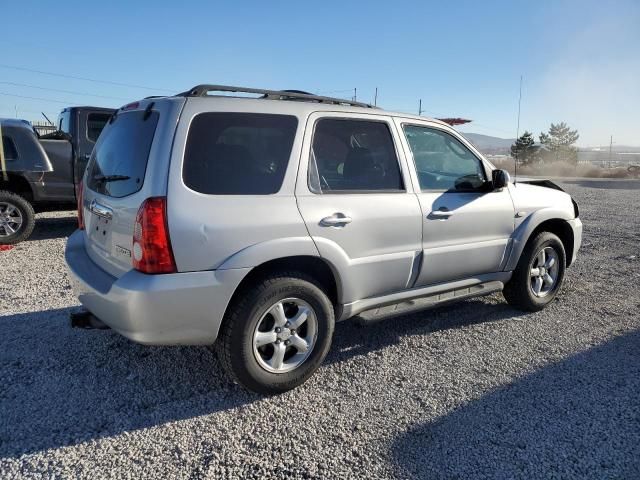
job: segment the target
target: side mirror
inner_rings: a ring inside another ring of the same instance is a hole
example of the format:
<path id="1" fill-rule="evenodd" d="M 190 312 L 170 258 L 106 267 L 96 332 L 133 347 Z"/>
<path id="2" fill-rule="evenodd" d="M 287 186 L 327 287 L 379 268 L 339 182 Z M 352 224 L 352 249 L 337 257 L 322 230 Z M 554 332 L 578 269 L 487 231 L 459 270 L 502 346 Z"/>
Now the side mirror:
<path id="1" fill-rule="evenodd" d="M 494 190 L 500 189 L 506 187 L 510 181 L 510 177 L 509 173 L 505 170 L 501 169 L 497 169 L 492 171 L 492 185 Z"/>

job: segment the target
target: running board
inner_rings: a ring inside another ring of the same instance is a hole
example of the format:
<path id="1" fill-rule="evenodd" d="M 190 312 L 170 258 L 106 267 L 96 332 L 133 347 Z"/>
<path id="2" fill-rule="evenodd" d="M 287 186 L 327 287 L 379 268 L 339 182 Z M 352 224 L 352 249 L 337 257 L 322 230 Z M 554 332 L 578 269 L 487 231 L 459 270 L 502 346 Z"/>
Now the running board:
<path id="1" fill-rule="evenodd" d="M 434 294 L 420 298 L 408 300 L 398 303 L 374 308 L 361 312 L 355 317 L 360 324 L 369 324 L 395 317 L 408 314 L 417 311 L 429 309 L 449 303 L 454 303 L 461 300 L 471 298 L 488 295 L 503 290 L 504 286 L 503 282 L 499 281 L 492 281 L 463 288 L 460 288 L 441 293 Z"/>

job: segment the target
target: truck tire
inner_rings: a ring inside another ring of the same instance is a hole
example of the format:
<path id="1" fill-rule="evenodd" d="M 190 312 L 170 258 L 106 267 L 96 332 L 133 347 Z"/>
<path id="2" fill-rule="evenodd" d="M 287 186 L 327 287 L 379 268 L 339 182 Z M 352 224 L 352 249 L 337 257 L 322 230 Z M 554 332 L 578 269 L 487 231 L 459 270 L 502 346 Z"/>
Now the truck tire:
<path id="1" fill-rule="evenodd" d="M 313 279 L 302 273 L 290 272 L 267 276 L 242 291 L 228 308 L 221 327 L 216 347 L 219 359 L 230 377 L 249 390 L 263 394 L 277 394 L 295 388 L 307 380 L 323 362 L 331 345 L 335 321 L 333 305 L 325 293 Z"/>
<path id="2" fill-rule="evenodd" d="M 566 256 L 563 244 L 555 234 L 548 232 L 541 232 L 528 242 L 523 251 L 512 277 L 505 286 L 503 294 L 509 304 L 521 310 L 528 311 L 537 311 L 541 310 L 554 299 L 562 283 L 566 266 Z"/>
<path id="3" fill-rule="evenodd" d="M 11 245 L 16 244 L 28 238 L 31 234 L 35 225 L 35 216 L 33 207 L 28 201 L 18 194 L 4 190 L 0 190 L 0 245 Z"/>

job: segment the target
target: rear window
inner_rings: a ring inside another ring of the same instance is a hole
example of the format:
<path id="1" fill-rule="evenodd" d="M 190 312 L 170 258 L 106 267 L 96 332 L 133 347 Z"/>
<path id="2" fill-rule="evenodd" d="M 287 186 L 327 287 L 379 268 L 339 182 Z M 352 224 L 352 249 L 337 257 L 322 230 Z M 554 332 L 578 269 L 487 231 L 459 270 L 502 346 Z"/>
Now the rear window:
<path id="1" fill-rule="evenodd" d="M 188 135 L 183 166 L 183 180 L 188 187 L 200 193 L 226 195 L 266 195 L 278 192 L 281 187 L 290 156 L 298 122 L 296 117 L 284 115 L 241 113 L 216 113 L 201 113 L 193 119 Z"/>
<path id="2" fill-rule="evenodd" d="M 118 114 L 112 123 L 107 125 L 94 148 L 88 170 L 87 187 L 98 193 L 114 197 L 122 197 L 130 195 L 140 190 L 143 184 L 150 150 L 159 117 L 158 112 L 152 112 L 145 118 L 145 111 L 133 111 Z"/>
<path id="3" fill-rule="evenodd" d="M 101 132 L 112 115 L 108 113 L 89 113 L 87 120 L 87 137 L 91 142 L 96 142 Z"/>

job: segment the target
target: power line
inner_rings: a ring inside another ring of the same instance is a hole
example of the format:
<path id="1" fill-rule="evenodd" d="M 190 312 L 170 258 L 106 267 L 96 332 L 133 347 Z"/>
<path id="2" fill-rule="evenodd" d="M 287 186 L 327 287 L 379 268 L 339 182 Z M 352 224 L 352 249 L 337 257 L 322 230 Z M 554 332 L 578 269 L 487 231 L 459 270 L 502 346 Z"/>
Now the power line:
<path id="1" fill-rule="evenodd" d="M 41 90 L 63 93 L 82 96 L 89 96 L 107 99 L 121 100 L 126 101 L 130 99 L 122 97 L 117 97 L 102 95 L 94 94 L 83 92 L 76 92 L 68 90 L 58 89 L 46 87 L 42 87 L 33 85 L 11 82 L 0 81 L 0 84 L 15 86 L 26 87 Z"/>
<path id="2" fill-rule="evenodd" d="M 27 99 L 36 100 L 54 103 L 58 103 L 68 105 L 72 105 L 77 103 L 77 102 L 57 100 L 49 99 L 39 97 L 35 97 L 13 94 L 4 92 L 0 92 L 0 95 L 8 96 Z"/>
<path id="3" fill-rule="evenodd" d="M 175 90 L 145 86 L 140 85 L 109 81 L 71 75 L 45 71 L 4 64 L 0 64 L 0 68 L 10 69 L 35 73 L 63 78 L 71 79 L 118 86 L 143 89 L 148 90 L 162 91 L 175 93 Z"/>
<path id="4" fill-rule="evenodd" d="M 14 106 L 6 107 L 8 106 L 3 106 L 1 107 L 0 108 L 0 112 L 9 112 L 13 115 L 15 107 L 17 107 L 18 106 Z M 41 110 L 33 110 L 21 108 L 18 108 L 18 111 L 23 112 L 34 113 L 40 115 L 44 112 Z M 52 115 L 56 115 L 60 112 L 46 111 L 45 109 L 44 113 L 47 113 Z"/>

